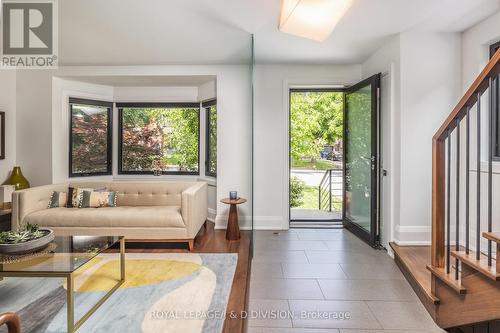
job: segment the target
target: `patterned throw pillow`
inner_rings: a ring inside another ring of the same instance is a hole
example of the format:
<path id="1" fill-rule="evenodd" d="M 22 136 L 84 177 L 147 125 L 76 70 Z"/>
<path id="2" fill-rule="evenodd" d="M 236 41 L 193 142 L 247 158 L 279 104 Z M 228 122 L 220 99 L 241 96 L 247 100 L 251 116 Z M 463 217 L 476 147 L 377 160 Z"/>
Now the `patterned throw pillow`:
<path id="1" fill-rule="evenodd" d="M 112 207 L 116 207 L 116 192 L 104 192 L 90 191 L 84 190 L 80 198 L 78 208 L 91 208 Z"/>
<path id="2" fill-rule="evenodd" d="M 53 191 L 47 208 L 51 208 L 64 207 L 67 205 L 67 199 L 68 197 L 66 192 L 59 192 Z"/>
<path id="3" fill-rule="evenodd" d="M 79 207 L 79 202 L 84 191 L 93 191 L 93 189 L 91 188 L 83 188 L 69 187 L 68 194 L 68 198 L 66 206 L 68 208 L 75 208 Z"/>

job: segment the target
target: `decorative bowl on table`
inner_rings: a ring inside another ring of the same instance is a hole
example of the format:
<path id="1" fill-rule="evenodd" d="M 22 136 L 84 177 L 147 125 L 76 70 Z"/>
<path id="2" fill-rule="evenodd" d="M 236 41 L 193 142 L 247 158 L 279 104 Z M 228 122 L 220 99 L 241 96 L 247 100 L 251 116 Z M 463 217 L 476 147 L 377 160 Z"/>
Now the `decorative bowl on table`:
<path id="1" fill-rule="evenodd" d="M 24 254 L 37 251 L 45 248 L 48 244 L 54 240 L 55 236 L 53 230 L 46 228 L 38 228 L 38 226 L 28 225 L 24 230 L 17 232 L 4 232 L 0 233 L 0 254 L 9 255 Z"/>

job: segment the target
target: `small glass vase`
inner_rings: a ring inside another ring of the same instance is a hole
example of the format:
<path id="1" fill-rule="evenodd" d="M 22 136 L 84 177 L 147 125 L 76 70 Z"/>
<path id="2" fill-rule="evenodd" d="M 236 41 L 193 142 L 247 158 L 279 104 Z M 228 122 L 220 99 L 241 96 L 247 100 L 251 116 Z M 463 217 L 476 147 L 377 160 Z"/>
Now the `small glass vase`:
<path id="1" fill-rule="evenodd" d="M 30 188 L 30 184 L 29 182 L 24 176 L 19 166 L 15 166 L 12 171 L 10 177 L 5 181 L 4 185 L 13 185 L 15 186 L 15 190 L 21 190 L 25 189 Z"/>

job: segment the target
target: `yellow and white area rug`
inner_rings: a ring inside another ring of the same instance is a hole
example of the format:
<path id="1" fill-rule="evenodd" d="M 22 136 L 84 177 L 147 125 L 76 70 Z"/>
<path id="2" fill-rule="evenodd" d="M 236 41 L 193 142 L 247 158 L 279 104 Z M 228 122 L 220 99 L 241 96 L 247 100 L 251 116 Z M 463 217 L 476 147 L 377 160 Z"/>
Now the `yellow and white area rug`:
<path id="1" fill-rule="evenodd" d="M 78 331 L 83 333 L 142 332 L 221 333 L 228 300 L 237 262 L 237 254 L 147 253 L 126 253 L 126 280 L 121 286 L 83 325 Z M 37 278 L 7 278 L 0 282 L 0 312 L 16 311 L 21 317 L 24 333 L 57 333 L 66 332 L 66 285 L 61 279 Z M 81 269 L 75 277 L 75 319 L 79 318 L 85 313 L 110 289 L 114 286 L 119 275 L 119 260 L 117 254 L 102 254 L 95 258 Z"/>

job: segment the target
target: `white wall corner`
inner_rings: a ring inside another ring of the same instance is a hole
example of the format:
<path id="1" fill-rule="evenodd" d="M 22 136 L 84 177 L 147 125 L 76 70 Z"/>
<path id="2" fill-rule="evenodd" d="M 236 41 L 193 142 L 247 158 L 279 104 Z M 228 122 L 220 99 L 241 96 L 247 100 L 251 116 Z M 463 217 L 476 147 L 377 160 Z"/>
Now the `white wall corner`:
<path id="1" fill-rule="evenodd" d="M 200 102 L 212 99 L 217 97 L 217 89 L 216 80 L 215 80 L 203 84 L 198 87 L 198 94 L 197 98 Z"/>
<path id="2" fill-rule="evenodd" d="M 407 226 L 395 225 L 395 236 L 394 241 L 397 245 L 402 246 L 427 246 L 431 245 L 431 226 Z"/>

